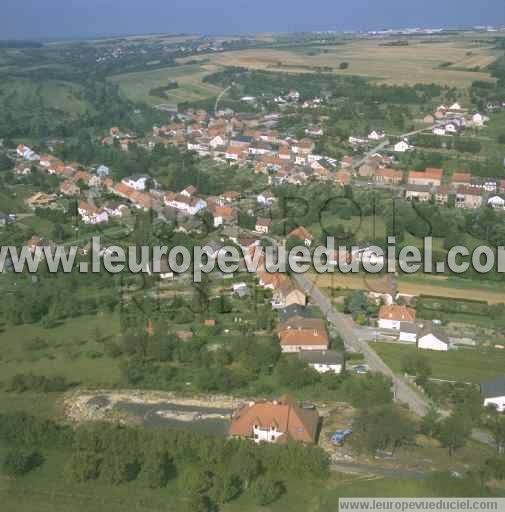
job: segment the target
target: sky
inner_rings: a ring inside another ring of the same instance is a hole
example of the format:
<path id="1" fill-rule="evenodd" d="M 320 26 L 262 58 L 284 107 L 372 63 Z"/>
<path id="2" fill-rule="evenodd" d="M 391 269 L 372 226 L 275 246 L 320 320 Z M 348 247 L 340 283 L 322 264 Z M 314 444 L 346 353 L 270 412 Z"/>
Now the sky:
<path id="1" fill-rule="evenodd" d="M 261 32 L 285 32 L 331 30 L 369 30 L 385 28 L 493 25 L 505 26 L 505 0 L 292 0 L 42 0 L 0 0 L 0 39 L 80 38 L 97 36 L 154 33 L 194 33 L 216 35 Z"/>

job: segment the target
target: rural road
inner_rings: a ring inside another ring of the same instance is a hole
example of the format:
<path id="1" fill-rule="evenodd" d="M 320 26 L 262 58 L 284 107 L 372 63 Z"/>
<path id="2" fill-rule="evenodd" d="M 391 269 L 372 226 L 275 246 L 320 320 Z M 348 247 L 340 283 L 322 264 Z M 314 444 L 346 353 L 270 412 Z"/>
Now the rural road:
<path id="1" fill-rule="evenodd" d="M 330 300 L 303 274 L 293 274 L 293 277 L 300 287 L 310 296 L 312 301 L 325 315 L 328 321 L 336 328 L 343 340 L 347 349 L 354 352 L 360 352 L 365 356 L 365 360 L 370 369 L 375 372 L 380 373 L 392 379 L 395 399 L 408 405 L 413 412 L 420 416 L 424 416 L 430 407 L 427 399 L 411 388 L 407 381 L 393 372 L 367 343 L 359 338 L 356 334 L 353 320 L 346 315 L 336 311 L 331 304 Z"/>
<path id="2" fill-rule="evenodd" d="M 411 387 L 404 378 L 395 374 L 366 342 L 357 336 L 356 326 L 349 316 L 336 311 L 332 306 L 330 300 L 303 274 L 292 274 L 293 278 L 298 284 L 310 297 L 313 303 L 320 308 L 330 323 L 336 328 L 343 340 L 347 349 L 354 352 L 359 352 L 363 354 L 367 364 L 372 371 L 388 376 L 392 379 L 395 400 L 407 404 L 412 412 L 422 417 L 427 413 L 430 405 L 427 399 Z M 495 443 L 491 435 L 482 429 L 473 429 L 471 437 L 480 443 L 495 447 Z M 448 415 L 448 411 L 439 411 L 444 416 Z"/>
<path id="3" fill-rule="evenodd" d="M 367 161 L 369 157 L 379 152 L 384 149 L 390 144 L 390 139 L 386 138 L 378 145 L 368 151 L 357 161 L 352 164 L 351 169 L 354 170 L 358 169 L 361 165 Z M 437 124 L 432 125 L 424 127 L 407 133 L 396 136 L 395 137 L 399 139 L 407 138 L 414 135 L 421 133 L 428 130 L 432 130 Z"/>

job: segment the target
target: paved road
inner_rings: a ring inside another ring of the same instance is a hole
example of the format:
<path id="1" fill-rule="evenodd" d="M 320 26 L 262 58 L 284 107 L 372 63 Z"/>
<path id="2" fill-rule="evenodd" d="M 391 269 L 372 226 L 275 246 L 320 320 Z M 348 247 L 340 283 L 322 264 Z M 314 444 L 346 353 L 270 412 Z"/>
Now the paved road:
<path id="1" fill-rule="evenodd" d="M 354 352 L 361 352 L 365 357 L 366 362 L 372 371 L 388 376 L 392 379 L 395 399 L 408 405 L 413 412 L 422 417 L 429 410 L 429 404 L 425 397 L 418 392 L 414 390 L 404 378 L 395 374 L 384 362 L 368 344 L 357 336 L 355 330 L 356 326 L 351 318 L 337 311 L 333 308 L 329 299 L 303 274 L 293 274 L 293 278 L 297 281 L 298 285 L 310 296 L 313 303 L 320 308 L 325 315 L 328 321 L 335 326 L 343 340 L 347 349 Z"/>
<path id="2" fill-rule="evenodd" d="M 352 164 L 351 169 L 354 170 L 358 169 L 360 166 L 368 160 L 368 158 L 384 149 L 390 144 L 390 139 L 386 138 L 378 145 L 368 151 L 364 154 L 362 158 Z M 431 131 L 438 124 L 433 124 L 435 125 L 425 127 L 403 134 L 396 136 L 399 139 L 407 138 L 409 137 L 423 132 L 429 130 Z"/>

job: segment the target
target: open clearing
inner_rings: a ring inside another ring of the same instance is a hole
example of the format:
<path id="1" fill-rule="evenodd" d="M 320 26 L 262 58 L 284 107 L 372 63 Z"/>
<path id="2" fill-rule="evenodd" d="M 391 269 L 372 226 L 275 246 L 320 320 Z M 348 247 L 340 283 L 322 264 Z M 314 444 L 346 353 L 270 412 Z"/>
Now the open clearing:
<path id="1" fill-rule="evenodd" d="M 203 77 L 218 70 L 214 64 L 189 64 L 179 66 L 171 67 L 148 71 L 128 73 L 114 76 L 109 79 L 119 85 L 122 92 L 131 100 L 145 102 L 151 105 L 155 105 L 163 103 L 178 103 L 188 101 L 197 101 L 218 95 L 222 88 L 202 82 Z M 179 88 L 168 91 L 166 98 L 150 95 L 149 91 L 154 88 L 166 86 L 171 80 L 176 80 Z"/>
<path id="2" fill-rule="evenodd" d="M 299 73 L 318 72 L 318 68 L 329 67 L 335 73 L 341 75 L 357 75 L 379 80 L 389 84 L 437 83 L 462 87 L 467 86 L 475 80 L 492 80 L 488 72 L 472 71 L 477 67 L 484 68 L 495 60 L 497 53 L 491 47 L 481 46 L 462 39 L 435 41 L 430 44 L 426 44 L 426 39 L 418 40 L 409 40 L 409 46 L 383 46 L 385 40 L 368 40 L 352 41 L 333 46 L 309 47 L 304 53 L 300 48 L 283 50 L 277 49 L 255 49 L 221 53 L 211 57 L 211 62 L 224 66 L 239 66 L 253 69 Z M 349 62 L 349 68 L 341 71 L 338 66 L 343 62 Z"/>
<path id="3" fill-rule="evenodd" d="M 455 351 L 445 352 L 424 351 L 420 352 L 428 359 L 433 371 L 434 378 L 477 383 L 486 378 L 492 378 L 502 375 L 505 364 L 505 352 L 492 349 L 487 350 L 465 349 L 453 350 Z M 379 343 L 369 344 L 385 362 L 397 373 L 402 373 L 403 362 L 406 356 L 411 355 L 417 352 L 417 347 L 396 343 Z"/>
<path id="4" fill-rule="evenodd" d="M 505 293 L 499 289 L 498 285 L 476 283 L 475 281 L 450 279 L 442 276 L 422 276 L 408 277 L 404 276 L 398 279 L 398 289 L 401 294 L 418 296 L 423 295 L 462 299 L 484 300 L 491 304 L 505 303 Z M 338 273 L 318 275 L 313 274 L 308 277 L 320 288 L 341 288 L 369 290 L 373 291 L 376 279 L 365 273 L 349 275 Z"/>

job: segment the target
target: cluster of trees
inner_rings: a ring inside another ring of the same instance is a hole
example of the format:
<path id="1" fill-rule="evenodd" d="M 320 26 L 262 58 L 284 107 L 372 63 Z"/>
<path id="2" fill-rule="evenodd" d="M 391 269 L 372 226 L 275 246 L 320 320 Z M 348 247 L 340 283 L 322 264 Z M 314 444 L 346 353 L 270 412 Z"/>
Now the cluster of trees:
<path id="1" fill-rule="evenodd" d="M 63 392 L 69 389 L 73 384 L 67 381 L 65 377 L 61 376 L 55 376 L 51 377 L 35 375 L 30 373 L 31 374 L 17 374 L 12 377 L 8 386 L 9 391 L 18 392 L 23 392 L 30 391 L 47 393 L 52 392 Z"/>
<path id="2" fill-rule="evenodd" d="M 410 415 L 398 405 L 387 404 L 385 405 L 373 406 L 360 409 L 353 423 L 353 430 L 371 453 L 387 450 L 393 453 L 397 448 L 414 444 L 416 435 L 420 433 L 437 439 L 443 447 L 447 448 L 450 456 L 454 455 L 456 451 L 464 447 L 469 438 L 477 420 L 472 418 L 464 409 L 456 409 L 448 416 L 443 419 L 434 407 L 424 416 L 419 424 L 413 421 Z M 503 441 L 503 432 L 501 431 L 501 440 Z"/>
<path id="3" fill-rule="evenodd" d="M 33 282 L 30 276 L 17 280 L 16 288 L 12 290 L 8 300 L 3 302 L 0 306 L 0 312 L 2 316 L 9 324 L 17 325 L 41 322 L 48 328 L 54 327 L 62 320 L 88 314 L 95 314 L 99 308 L 105 311 L 112 311 L 118 303 L 118 295 L 115 290 L 113 277 L 105 272 L 93 274 L 66 273 L 46 274 L 41 272 L 37 281 Z M 96 293 L 89 293 L 89 289 L 94 289 Z M 87 292 L 81 292 L 85 288 Z"/>
<path id="4" fill-rule="evenodd" d="M 442 137 L 435 135 L 426 135 L 425 134 L 416 136 L 414 143 L 415 145 L 426 148 L 442 148 L 451 149 L 461 153 L 469 153 L 476 154 L 480 153 L 482 146 L 479 140 L 472 138 L 459 136 L 447 137 Z"/>
<path id="5" fill-rule="evenodd" d="M 0 442 L 11 445 L 11 450 L 4 462 L 4 470 L 13 476 L 20 477 L 43 462 L 42 451 L 58 446 L 67 459 L 65 473 L 72 480 L 78 482 L 100 481 L 109 485 L 117 485 L 135 481 L 151 489 L 164 488 L 170 480 L 175 480 L 182 494 L 190 504 L 189 510 L 212 510 L 246 492 L 259 505 L 267 505 L 280 497 L 286 490 L 284 479 L 325 479 L 328 473 L 328 458 L 322 449 L 293 443 L 286 446 L 266 445 L 256 445 L 247 441 L 230 440 L 205 436 L 181 431 L 142 429 L 104 424 L 91 424 L 79 427 L 75 430 L 22 414 L 0 415 Z"/>
<path id="6" fill-rule="evenodd" d="M 361 290 L 357 290 L 345 296 L 344 303 L 344 312 L 352 315 L 354 320 L 359 324 L 362 325 L 366 324 L 369 318 L 377 314 L 379 306 L 374 302 L 369 301 L 366 296 L 365 292 Z"/>
<path id="7" fill-rule="evenodd" d="M 388 450 L 393 453 L 397 448 L 414 443 L 417 429 L 415 424 L 406 412 L 397 405 L 389 404 L 388 405 L 374 406 L 360 409 L 353 422 L 353 431 L 364 440 L 363 444 L 372 454 L 379 450 L 383 451 Z"/>

